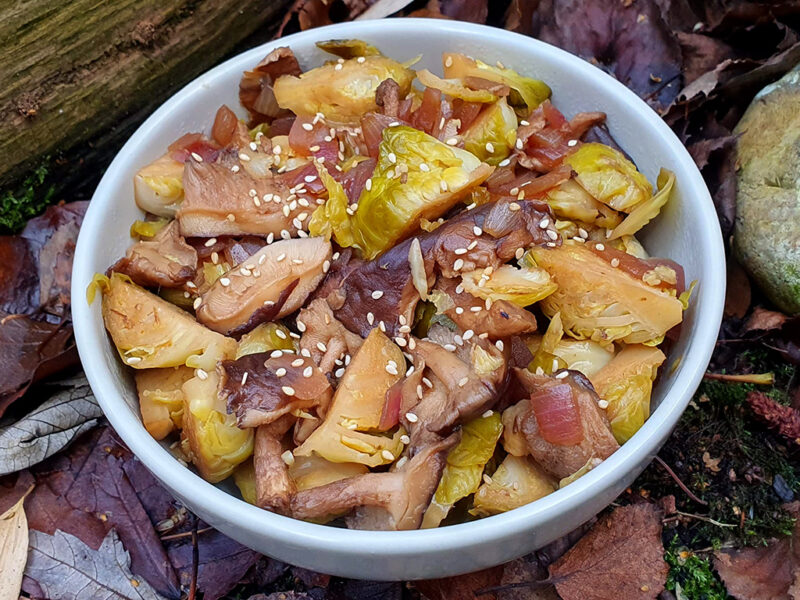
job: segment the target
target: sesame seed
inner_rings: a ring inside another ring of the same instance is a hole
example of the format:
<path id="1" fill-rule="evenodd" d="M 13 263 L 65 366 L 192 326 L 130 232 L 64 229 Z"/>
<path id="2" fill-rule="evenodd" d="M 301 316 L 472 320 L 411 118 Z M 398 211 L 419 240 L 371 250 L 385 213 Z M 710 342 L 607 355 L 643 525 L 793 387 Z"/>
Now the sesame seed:
<path id="1" fill-rule="evenodd" d="M 545 218 L 540 221 L 539 226 L 541 229 L 545 229 L 547 228 L 549 224 L 549 219 L 547 218 Z"/>
<path id="2" fill-rule="evenodd" d="M 521 138 L 517 138 L 516 142 L 515 143 L 515 147 L 520 150 L 523 148 L 523 142 Z"/>
<path id="3" fill-rule="evenodd" d="M 419 419 L 417 415 L 411 412 L 407 412 L 405 415 L 406 420 L 411 423 L 417 423 Z"/>
<path id="4" fill-rule="evenodd" d="M 576 236 L 577 237 L 573 237 L 572 240 L 579 243 L 584 243 L 586 240 L 584 238 Z"/>
<path id="5" fill-rule="evenodd" d="M 224 287 L 226 287 L 230 285 L 230 279 L 226 277 L 223 277 L 219 279 L 220 284 Z"/>
<path id="6" fill-rule="evenodd" d="M 425 162 L 421 162 L 419 166 L 420 171 L 425 172 L 429 172 L 430 170 L 430 168 Z"/>
<path id="7" fill-rule="evenodd" d="M 562 379 L 566 378 L 569 374 L 568 371 L 564 370 L 556 375 L 555 378 L 558 379 Z"/>
<path id="8" fill-rule="evenodd" d="M 453 64 L 453 58 L 450 56 L 448 56 L 445 61 L 445 67 L 450 68 Z"/>
<path id="9" fill-rule="evenodd" d="M 618 258 L 613 258 L 610 262 L 611 266 L 616 268 L 617 267 L 619 266 L 620 262 Z"/>
<path id="10" fill-rule="evenodd" d="M 469 329 L 463 333 L 463 339 L 466 341 L 472 338 L 474 334 L 474 330 Z"/>
<path id="11" fill-rule="evenodd" d="M 249 146 L 252 151 L 256 151 L 258 150 L 258 146 L 255 141 L 251 141 L 249 145 Z"/>
<path id="12" fill-rule="evenodd" d="M 360 56 L 357 58 L 357 62 L 360 63 L 360 64 L 365 62 L 365 60 L 366 60 L 364 56 Z"/>
<path id="13" fill-rule="evenodd" d="M 211 259 L 213 264 L 218 264 L 219 258 L 218 254 L 216 251 L 211 253 Z"/>
<path id="14" fill-rule="evenodd" d="M 605 250 L 605 246 L 601 243 L 597 243 L 595 247 L 598 251 L 603 251 Z"/>
<path id="15" fill-rule="evenodd" d="M 579 227 L 578 229 L 578 233 L 580 237 L 587 238 L 588 236 L 588 232 L 584 229 Z"/>
<path id="16" fill-rule="evenodd" d="M 280 145 L 275 145 L 272 150 L 275 155 L 280 155 L 282 151 L 282 149 Z"/>
<path id="17" fill-rule="evenodd" d="M 372 292 L 371 297 L 376 300 L 380 299 L 384 294 L 384 292 L 379 290 L 376 290 Z"/>
<path id="18" fill-rule="evenodd" d="M 286 369 L 281 367 L 282 368 L 278 368 L 275 372 L 275 375 L 280 378 L 286 375 L 287 371 Z"/>
<path id="19" fill-rule="evenodd" d="M 397 160 L 397 158 L 394 152 L 389 152 L 387 156 L 388 159 L 392 164 L 396 164 Z"/>
<path id="20" fill-rule="evenodd" d="M 403 325 L 399 327 L 398 330 L 401 333 L 408 333 L 411 331 L 411 327 L 408 325 Z"/>
<path id="21" fill-rule="evenodd" d="M 469 379 L 468 377 L 462 377 L 458 382 L 458 387 L 463 387 L 468 383 Z"/>
<path id="22" fill-rule="evenodd" d="M 309 149 L 313 154 L 313 152 L 317 152 L 320 150 L 320 146 L 315 144 L 315 145 L 310 146 Z M 320 162 L 322 162 L 321 160 Z"/>
<path id="23" fill-rule="evenodd" d="M 193 305 L 194 310 L 198 310 L 201 305 L 202 301 L 203 300 L 199 297 L 194 300 Z"/>
<path id="24" fill-rule="evenodd" d="M 463 284 L 459 283 L 456 287 L 455 291 L 456 291 L 457 294 L 460 294 L 464 292 L 464 289 Z"/>
<path id="25" fill-rule="evenodd" d="M 290 209 L 289 205 L 285 205 L 282 207 L 282 211 L 285 217 L 288 217 L 290 213 Z"/>
<path id="26" fill-rule="evenodd" d="M 313 124 L 309 123 L 303 123 L 302 126 L 303 129 L 307 131 L 312 131 L 313 129 Z"/>
<path id="27" fill-rule="evenodd" d="M 599 400 L 598 405 L 601 409 L 605 409 L 607 408 L 609 404 L 608 401 L 604 400 L 600 399 L 602 400 Z"/>
<path id="28" fill-rule="evenodd" d="M 198 379 L 203 380 L 207 380 L 208 376 L 208 373 L 204 370 L 200 368 L 199 368 L 195 370 L 195 374 Z"/>
<path id="29" fill-rule="evenodd" d="M 298 358 L 291 362 L 291 366 L 294 367 L 298 367 L 303 365 L 305 361 L 301 358 Z"/>
<path id="30" fill-rule="evenodd" d="M 203 162 L 203 158 L 198 154 L 195 152 L 191 152 L 191 155 L 194 160 L 198 162 Z"/>
<path id="31" fill-rule="evenodd" d="M 313 371 L 313 367 L 309 366 L 304 369 L 302 373 L 303 377 L 308 378 L 312 377 Z"/>
<path id="32" fill-rule="evenodd" d="M 307 358 L 311 358 L 311 354 L 309 350 L 307 348 L 303 348 L 300 352 L 301 355 L 307 357 Z"/>
<path id="33" fill-rule="evenodd" d="M 294 218 L 292 222 L 295 228 L 300 229 L 302 228 L 302 223 L 298 218 Z"/>
<path id="34" fill-rule="evenodd" d="M 515 212 L 521 209 L 521 207 L 518 203 L 514 202 L 511 202 L 509 205 L 509 210 L 512 210 L 510 211 Z"/>
<path id="35" fill-rule="evenodd" d="M 245 371 L 242 376 L 241 380 L 241 384 L 243 387 L 246 383 L 248 376 L 248 372 Z"/>
<path id="36" fill-rule="evenodd" d="M 488 418 L 492 416 L 493 412 L 492 410 L 486 410 L 482 415 L 483 418 Z"/>
<path id="37" fill-rule="evenodd" d="M 407 345 L 407 341 L 403 338 L 401 337 L 397 337 L 396 336 L 395 341 L 399 347 L 404 347 Z"/>
<path id="38" fill-rule="evenodd" d="M 275 350 L 270 353 L 270 357 L 273 358 L 277 358 L 283 356 L 283 351 L 281 350 Z"/>
<path id="39" fill-rule="evenodd" d="M 248 155 L 244 153 L 239 153 L 238 157 L 241 161 L 248 162 L 251 160 L 249 155 Z"/>
<path id="40" fill-rule="evenodd" d="M 342 368 L 337 369 L 334 373 L 335 377 L 340 378 L 345 374 L 345 368 L 342 367 Z"/>
<path id="41" fill-rule="evenodd" d="M 555 240 L 558 239 L 559 236 L 558 235 L 555 231 L 551 230 L 547 230 L 547 235 L 551 240 Z"/>
<path id="42" fill-rule="evenodd" d="M 430 389 L 432 389 L 433 385 L 431 381 L 426 377 L 423 377 L 422 380 L 423 384 L 429 388 Z"/>
<path id="43" fill-rule="evenodd" d="M 447 182 L 443 179 L 441 180 L 440 181 L 440 187 L 441 191 L 445 192 L 448 190 L 448 186 Z"/>
<path id="44" fill-rule="evenodd" d="M 414 350 L 416 346 L 416 342 L 413 337 L 408 340 L 408 347 L 410 350 Z"/>
<path id="45" fill-rule="evenodd" d="M 384 333 L 386 332 L 386 328 L 385 324 L 383 320 L 380 320 L 379 323 L 379 329 Z"/>
<path id="46" fill-rule="evenodd" d="M 395 364 L 387 364 L 385 367 L 386 372 L 392 375 L 398 375 L 398 370 Z"/>
<path id="47" fill-rule="evenodd" d="M 472 306 L 470 309 L 471 312 L 476 313 L 481 311 L 482 309 L 482 307 L 478 306 Z"/>
<path id="48" fill-rule="evenodd" d="M 137 364 L 141 362 L 143 358 L 134 356 L 126 359 L 126 362 L 131 365 Z"/>
<path id="49" fill-rule="evenodd" d="M 454 146 L 458 144 L 458 138 L 456 137 L 452 137 L 447 140 L 446 139 L 446 144 L 452 146 Z"/>
<path id="50" fill-rule="evenodd" d="M 443 346 L 445 349 L 451 352 L 453 352 L 457 349 L 455 345 L 454 344 L 450 344 L 448 343 Z"/>
<path id="51" fill-rule="evenodd" d="M 483 231 L 480 227 L 474 225 L 473 230 L 474 235 L 478 236 L 482 235 Z"/>
<path id="52" fill-rule="evenodd" d="M 459 335 L 458 334 L 454 335 L 454 340 L 458 346 L 463 346 L 464 342 L 463 338 Z"/>
<path id="53" fill-rule="evenodd" d="M 337 63 L 334 68 L 336 71 L 342 70 L 343 66 L 341 63 Z"/>
<path id="54" fill-rule="evenodd" d="M 372 312 L 368 312 L 366 317 L 369 324 L 372 325 L 374 324 L 374 315 Z"/>
<path id="55" fill-rule="evenodd" d="M 538 366 L 536 369 L 535 374 L 540 376 L 543 375 L 544 375 L 544 371 L 541 366 Z"/>
<path id="56" fill-rule="evenodd" d="M 294 396 L 295 394 L 295 389 L 290 386 L 283 386 L 281 389 L 284 394 L 288 396 Z"/>
<path id="57" fill-rule="evenodd" d="M 494 145 L 490 142 L 486 142 L 485 147 L 486 151 L 490 153 L 491 154 L 495 152 Z"/>
<path id="58" fill-rule="evenodd" d="M 515 252 L 515 258 L 519 260 L 520 259 L 524 256 L 524 252 L 525 252 L 524 248 L 519 247 Z"/>
<path id="59" fill-rule="evenodd" d="M 613 230 L 606 230 L 606 238 L 610 238 L 613 232 L 611 231 Z"/>
<path id="60" fill-rule="evenodd" d="M 410 438 L 408 435 L 404 434 L 400 436 L 400 439 L 401 443 L 405 444 L 409 444 L 410 442 Z"/>
<path id="61" fill-rule="evenodd" d="M 578 141 L 574 139 L 567 141 L 567 146 L 572 147 L 574 147 L 576 144 L 577 146 Z"/>
<path id="62" fill-rule="evenodd" d="M 385 449 L 381 451 L 381 455 L 383 459 L 390 461 L 393 461 L 395 458 L 393 454 L 388 450 Z"/>
<path id="63" fill-rule="evenodd" d="M 492 484 L 493 482 L 492 478 L 487 474 L 483 474 L 483 481 L 487 484 Z"/>
<path id="64" fill-rule="evenodd" d="M 318 342 L 316 345 L 317 349 L 322 352 L 327 352 L 327 346 L 322 342 Z"/>
<path id="65" fill-rule="evenodd" d="M 294 464 L 295 460 L 294 456 L 290 450 L 286 450 L 285 452 L 281 454 L 281 457 L 283 461 L 287 466 L 291 466 Z"/>
<path id="66" fill-rule="evenodd" d="M 206 247 L 210 247 L 216 244 L 217 240 L 215 237 L 212 237 L 205 242 L 204 246 Z"/>
<path id="67" fill-rule="evenodd" d="M 239 165 L 234 165 L 231 167 L 231 171 L 234 173 L 235 173 L 239 172 L 240 168 Z"/>
<path id="68" fill-rule="evenodd" d="M 510 163 L 510 159 L 507 158 L 498 163 L 499 168 L 500 167 L 504 167 L 509 165 Z"/>
<path id="69" fill-rule="evenodd" d="M 456 272 L 457 271 L 461 270 L 464 265 L 464 260 L 459 258 L 454 261 L 453 268 Z"/>
<path id="70" fill-rule="evenodd" d="M 327 273 L 329 271 L 330 267 L 331 264 L 329 260 L 325 260 L 323 263 L 322 268 L 323 273 Z"/>
<path id="71" fill-rule="evenodd" d="M 233 213 L 229 213 L 226 217 L 227 220 L 232 222 L 235 221 L 235 216 Z"/>
<path id="72" fill-rule="evenodd" d="M 495 345 L 499 351 L 503 351 L 504 347 L 504 345 L 503 341 L 498 339 L 497 341 L 496 339 Z"/>
<path id="73" fill-rule="evenodd" d="M 315 181 L 317 178 L 317 176 L 315 175 L 308 175 L 304 177 L 304 181 L 307 183 L 311 183 Z"/>
<path id="74" fill-rule="evenodd" d="M 455 310 L 456 314 L 459 315 L 463 314 L 464 310 L 462 307 L 456 307 Z"/>
<path id="75" fill-rule="evenodd" d="M 418 384 L 416 387 L 416 393 L 418 398 L 421 399 L 423 398 L 423 390 L 422 385 Z"/>
<path id="76" fill-rule="evenodd" d="M 411 365 L 407 370 L 405 376 L 408 377 L 412 374 L 414 373 L 415 369 L 414 365 Z"/>
<path id="77" fill-rule="evenodd" d="M 477 240 L 473 240 L 467 247 L 467 250 L 473 250 L 477 245 Z"/>
<path id="78" fill-rule="evenodd" d="M 467 253 L 469 251 L 465 248 L 459 248 L 454 251 L 454 254 L 459 255 L 463 255 Z"/>

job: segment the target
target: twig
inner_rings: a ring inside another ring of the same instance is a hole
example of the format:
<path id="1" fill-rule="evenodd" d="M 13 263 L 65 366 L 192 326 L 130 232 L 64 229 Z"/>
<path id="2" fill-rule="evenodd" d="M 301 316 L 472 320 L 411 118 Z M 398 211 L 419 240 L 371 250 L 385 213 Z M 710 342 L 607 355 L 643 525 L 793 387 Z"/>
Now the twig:
<path id="1" fill-rule="evenodd" d="M 190 586 L 188 594 L 187 600 L 195 600 L 197 589 L 197 583 L 199 556 L 198 541 L 197 518 L 198 517 L 194 516 L 191 535 L 192 543 L 192 573 Z"/>
<path id="2" fill-rule="evenodd" d="M 188 531 L 183 533 L 171 534 L 160 537 L 160 541 L 170 541 L 192 536 L 194 531 Z M 197 530 L 196 532 L 198 535 L 212 530 L 212 527 L 207 527 Z"/>
<path id="3" fill-rule="evenodd" d="M 665 461 L 656 455 L 655 459 L 667 472 L 681 489 L 695 502 L 704 506 L 708 506 L 708 502 L 705 501 L 696 496 L 677 475 L 669 466 Z"/>
<path id="4" fill-rule="evenodd" d="M 691 513 L 687 513 L 677 510 L 675 511 L 678 515 L 703 521 L 707 522 L 719 527 L 725 528 L 738 527 L 734 524 L 730 524 L 722 523 L 711 518 L 702 515 L 698 515 Z"/>
<path id="5" fill-rule="evenodd" d="M 705 372 L 704 377 L 705 379 L 740 383 L 748 383 L 766 385 L 772 385 L 774 377 L 772 373 L 754 374 L 744 374 L 740 375 L 728 374 L 724 374 Z"/>

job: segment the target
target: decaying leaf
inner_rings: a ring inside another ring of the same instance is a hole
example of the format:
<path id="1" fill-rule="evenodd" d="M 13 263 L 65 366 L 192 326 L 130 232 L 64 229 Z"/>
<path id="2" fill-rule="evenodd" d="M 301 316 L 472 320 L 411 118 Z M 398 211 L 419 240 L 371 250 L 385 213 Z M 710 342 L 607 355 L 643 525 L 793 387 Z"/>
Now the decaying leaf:
<path id="1" fill-rule="evenodd" d="M 28 525 L 23 504 L 26 496 L 22 496 L 18 502 L 0 516 L 0 600 L 15 600 L 19 599 L 23 574 L 27 558 L 28 540 Z"/>
<path id="2" fill-rule="evenodd" d="M 742 333 L 757 332 L 764 332 L 777 330 L 783 327 L 790 318 L 783 313 L 767 309 L 757 306 L 747 321 L 743 329 Z"/>
<path id="3" fill-rule="evenodd" d="M 565 600 L 606 600 L 610 598 L 617 600 L 654 600 L 664 588 L 668 568 L 663 558 L 664 551 L 661 539 L 661 512 L 654 504 L 638 504 L 618 508 L 602 519 L 569 551 L 550 567 L 550 576 L 560 596 Z"/>
<path id="4" fill-rule="evenodd" d="M 415 584 L 417 588 L 428 600 L 458 600 L 474 597 L 476 591 L 496 586 L 501 580 L 503 569 L 502 565 L 480 571 L 447 578 L 419 581 Z M 480 597 L 486 600 L 496 600 L 496 596 L 492 594 L 485 594 Z"/>
<path id="5" fill-rule="evenodd" d="M 747 402 L 755 413 L 771 427 L 775 429 L 786 438 L 796 444 L 800 445 L 800 411 L 790 406 L 786 406 L 779 403 L 761 392 L 750 392 L 747 396 Z"/>
<path id="6" fill-rule="evenodd" d="M 560 600 L 554 586 L 546 581 L 547 577 L 547 565 L 538 557 L 537 552 L 520 558 L 504 565 L 503 575 L 499 587 L 500 589 L 496 592 L 497 600 Z M 518 588 L 515 584 L 522 584 Z"/>
<path id="7" fill-rule="evenodd" d="M 743 318 L 746 314 L 751 304 L 751 288 L 749 280 L 745 271 L 735 260 L 729 260 L 727 267 L 727 277 L 726 294 L 724 312 L 724 317 L 733 317 L 739 319 Z"/>
<path id="8" fill-rule="evenodd" d="M 0 428 L 0 475 L 16 472 L 34 465 L 60 451 L 81 435 L 96 426 L 102 413 L 85 378 L 81 376 L 73 380 L 63 381 L 58 384 L 60 390 L 36 409 L 20 420 Z"/>
<path id="9" fill-rule="evenodd" d="M 115 532 L 111 530 L 96 551 L 74 536 L 57 530 L 53 536 L 37 531 L 30 532 L 30 547 L 25 575 L 38 585 L 45 597 L 51 600 L 77 600 L 87 598 L 102 600 L 159 600 L 163 598 L 144 579 L 135 577 L 130 571 L 130 557 Z"/>

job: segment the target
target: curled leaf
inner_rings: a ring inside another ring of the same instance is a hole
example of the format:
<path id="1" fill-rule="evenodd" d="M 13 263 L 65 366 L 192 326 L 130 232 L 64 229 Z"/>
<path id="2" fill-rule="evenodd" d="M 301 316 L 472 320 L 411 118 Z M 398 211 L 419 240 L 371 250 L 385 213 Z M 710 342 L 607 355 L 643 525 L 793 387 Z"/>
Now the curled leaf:
<path id="1" fill-rule="evenodd" d="M 0 600 L 15 600 L 19 598 L 23 574 L 27 558 L 28 538 L 28 524 L 23 505 L 27 493 L 16 503 L 0 516 L 0 575 Z"/>

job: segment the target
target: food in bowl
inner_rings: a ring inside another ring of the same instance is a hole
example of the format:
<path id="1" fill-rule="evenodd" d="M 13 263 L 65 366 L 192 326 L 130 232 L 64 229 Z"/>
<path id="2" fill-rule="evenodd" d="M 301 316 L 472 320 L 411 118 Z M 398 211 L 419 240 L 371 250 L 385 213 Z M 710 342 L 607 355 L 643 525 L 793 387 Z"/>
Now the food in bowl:
<path id="1" fill-rule="evenodd" d="M 268 510 L 305 520 L 364 529 L 409 529 L 438 526 L 508 511 L 540 498 L 584 475 L 626 442 L 648 418 L 651 388 L 665 356 L 659 347 L 680 324 L 688 299 L 682 267 L 666 258 L 650 258 L 635 236 L 667 203 L 676 178 L 663 169 L 654 188 L 607 132 L 602 112 L 581 113 L 568 119 L 552 105 L 547 84 L 460 54 L 443 54 L 443 78 L 382 55 L 375 47 L 357 40 L 334 40 L 317 45 L 337 58 L 303 73 L 290 48 L 278 48 L 242 77 L 238 97 L 250 116 L 246 124 L 226 105 L 219 108 L 209 133 L 187 133 L 134 176 L 134 199 L 147 216 L 131 225 L 134 245 L 89 288 L 90 298 L 100 290 L 104 323 L 124 363 L 134 370 L 143 424 L 156 440 L 175 439 L 172 450 L 211 483 L 233 477 L 245 500 Z"/>

